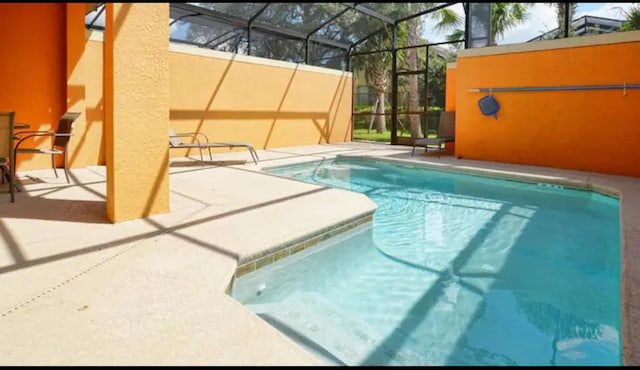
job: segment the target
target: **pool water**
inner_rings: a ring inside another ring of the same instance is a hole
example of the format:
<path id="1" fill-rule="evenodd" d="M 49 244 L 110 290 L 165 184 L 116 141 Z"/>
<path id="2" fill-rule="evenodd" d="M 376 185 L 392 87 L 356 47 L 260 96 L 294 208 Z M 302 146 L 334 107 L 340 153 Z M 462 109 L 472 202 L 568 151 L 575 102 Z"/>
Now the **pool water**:
<path id="1" fill-rule="evenodd" d="M 620 322 L 620 228 L 618 199 L 591 192 L 414 168 L 381 161 L 346 158 L 271 169 L 270 173 L 318 184 L 364 193 L 378 205 L 372 224 L 359 227 L 304 251 L 235 279 L 232 296 L 328 364 L 347 365 L 621 365 Z"/>

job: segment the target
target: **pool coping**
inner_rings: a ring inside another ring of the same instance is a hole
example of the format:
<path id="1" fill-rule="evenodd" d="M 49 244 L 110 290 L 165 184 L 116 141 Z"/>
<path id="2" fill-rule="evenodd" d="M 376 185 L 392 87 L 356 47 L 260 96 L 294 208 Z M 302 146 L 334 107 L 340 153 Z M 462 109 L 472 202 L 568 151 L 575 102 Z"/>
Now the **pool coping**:
<path id="1" fill-rule="evenodd" d="M 595 179 L 588 177 L 584 180 L 565 178 L 540 174 L 517 172 L 486 168 L 471 167 L 466 165 L 426 162 L 419 159 L 405 158 L 391 158 L 382 154 L 337 154 L 331 158 L 309 159 L 298 162 L 260 168 L 261 172 L 265 170 L 302 164 L 306 164 L 341 158 L 384 162 L 412 168 L 423 168 L 437 171 L 533 184 L 558 185 L 568 189 L 588 191 L 619 199 L 620 217 L 620 245 L 621 289 L 620 293 L 622 365 L 627 366 L 634 364 L 640 364 L 640 337 L 633 336 L 633 332 L 640 332 L 640 320 L 633 320 L 636 311 L 629 306 L 640 306 L 640 299 L 636 300 L 631 291 L 631 280 L 639 277 L 631 276 L 628 266 L 632 265 L 627 256 L 632 247 L 626 237 L 626 231 L 640 229 L 626 224 L 623 215 L 623 191 L 600 183 Z M 272 261 L 260 264 L 253 260 L 255 267 L 253 271 L 285 257 L 276 258 L 274 252 Z M 325 236 L 321 240 L 344 232 L 353 227 L 349 227 Z M 316 241 L 297 251 L 300 251 L 315 245 L 320 241 Z M 615 176 L 604 174 L 597 174 L 601 176 Z M 244 271 L 240 276 L 251 271 Z M 535 167 L 539 169 L 545 169 L 542 167 Z"/>

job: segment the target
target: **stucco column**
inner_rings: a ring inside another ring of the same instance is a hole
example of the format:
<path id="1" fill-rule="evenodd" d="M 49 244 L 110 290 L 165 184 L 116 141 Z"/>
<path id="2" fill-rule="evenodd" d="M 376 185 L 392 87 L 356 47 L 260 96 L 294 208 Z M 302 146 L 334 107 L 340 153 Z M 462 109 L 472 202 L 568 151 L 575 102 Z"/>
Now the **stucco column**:
<path id="1" fill-rule="evenodd" d="M 107 217 L 113 223 L 169 212 L 168 141 L 169 106 L 169 26 L 169 3 L 107 3 L 104 46 L 105 151 L 107 174 Z"/>

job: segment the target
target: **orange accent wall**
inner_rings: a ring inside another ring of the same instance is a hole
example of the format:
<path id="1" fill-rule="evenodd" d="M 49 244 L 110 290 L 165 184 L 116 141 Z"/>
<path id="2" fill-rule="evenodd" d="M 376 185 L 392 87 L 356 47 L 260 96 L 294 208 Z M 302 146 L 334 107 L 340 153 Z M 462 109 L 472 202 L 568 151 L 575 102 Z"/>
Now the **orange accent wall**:
<path id="1" fill-rule="evenodd" d="M 16 111 L 16 121 L 29 123 L 32 130 L 43 130 L 56 129 L 58 121 L 66 109 L 66 73 L 65 3 L 0 3 L 0 81 L 0 111 Z M 51 167 L 50 157 L 45 155 L 29 155 L 21 154 L 17 163 L 19 170 Z M 41 145 L 46 148 L 51 145 L 51 138 L 23 143 L 28 146 Z"/>
<path id="2" fill-rule="evenodd" d="M 236 141 L 251 142 L 257 149 L 351 141 L 352 78 L 350 73 L 328 73 L 304 70 L 242 61 L 232 58 L 228 60 L 212 57 L 174 52 L 170 54 L 170 123 L 176 132 L 203 132 L 213 141 Z M 187 151 L 171 150 L 171 156 L 184 156 Z M 198 154 L 192 150 L 189 154 Z"/>
<path id="3" fill-rule="evenodd" d="M 640 90 L 628 90 L 626 97 L 621 90 L 515 92 L 493 93 L 501 106 L 496 119 L 481 115 L 477 101 L 487 93 L 468 92 L 473 88 L 522 87 L 612 84 L 640 84 L 640 71 L 637 58 L 640 54 L 640 42 L 621 43 L 491 55 L 458 57 L 456 77 L 456 155 L 464 158 L 563 168 L 640 177 Z"/>
<path id="4" fill-rule="evenodd" d="M 446 68 L 446 77 L 445 84 L 446 82 L 445 101 L 445 111 L 450 112 L 456 111 L 456 68 L 455 67 L 451 68 Z"/>

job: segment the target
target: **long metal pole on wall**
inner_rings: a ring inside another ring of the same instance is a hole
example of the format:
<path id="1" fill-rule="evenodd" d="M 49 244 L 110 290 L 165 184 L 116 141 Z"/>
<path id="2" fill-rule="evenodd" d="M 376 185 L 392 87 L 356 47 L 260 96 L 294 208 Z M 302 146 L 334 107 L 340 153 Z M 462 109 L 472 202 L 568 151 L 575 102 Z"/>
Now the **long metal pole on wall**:
<path id="1" fill-rule="evenodd" d="M 640 89 L 640 84 L 630 84 L 624 83 L 622 84 L 600 85 L 584 85 L 562 86 L 550 86 L 528 87 L 514 87 L 492 88 L 473 88 L 469 89 L 469 92 L 487 92 L 491 93 L 500 92 L 520 92 L 543 91 L 563 91 L 586 90 L 613 90 L 618 89 L 623 90 L 623 95 L 626 95 L 626 89 Z"/>
<path id="2" fill-rule="evenodd" d="M 391 126 L 391 144 L 397 144 L 397 132 L 396 128 L 397 124 L 397 105 L 398 101 L 397 96 L 398 79 L 397 72 L 397 47 L 396 43 L 397 37 L 397 26 L 393 26 L 392 31 L 392 83 L 391 96 L 392 100 L 391 105 L 391 117 L 392 121 Z M 384 113 L 384 106 L 381 107 Z"/>

